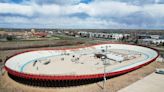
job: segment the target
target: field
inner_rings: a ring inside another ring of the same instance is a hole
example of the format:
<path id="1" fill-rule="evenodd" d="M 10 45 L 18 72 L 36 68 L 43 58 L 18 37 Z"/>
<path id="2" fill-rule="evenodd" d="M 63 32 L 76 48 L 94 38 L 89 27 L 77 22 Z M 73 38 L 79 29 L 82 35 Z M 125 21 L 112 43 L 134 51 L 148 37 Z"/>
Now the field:
<path id="1" fill-rule="evenodd" d="M 23 51 L 31 49 L 35 49 L 52 48 L 62 48 L 66 47 L 71 48 L 76 46 L 87 45 L 101 42 L 103 42 L 98 40 L 92 41 L 94 40 L 84 38 L 82 39 L 79 38 L 75 40 L 74 38 L 69 39 L 65 38 L 65 39 L 50 40 L 34 41 L 22 41 L 4 42 L 0 42 L 0 48 L 5 48 L 5 47 L 9 48 L 18 47 L 33 46 L 35 46 L 31 48 L 19 49 L 15 48 L 14 50 L 1 50 L 0 53 L 0 59 L 5 60 L 7 56 L 9 56 L 17 52 Z M 59 87 L 45 88 L 29 86 L 21 84 L 16 82 L 10 78 L 9 77 L 7 73 L 3 74 L 5 75 L 0 76 L 0 92 L 46 92 L 85 92 L 83 91 L 92 92 L 100 92 L 104 90 L 102 88 L 103 82 L 101 82 L 90 84 L 80 86 L 70 87 Z M 107 81 L 105 85 L 106 87 L 106 91 L 115 92 L 122 88 L 123 88 L 135 82 L 136 81 L 141 79 L 155 71 L 156 68 L 164 68 L 164 63 L 154 62 L 150 64 L 137 70 L 120 76 L 109 79 Z M 64 45 L 60 46 L 58 42 L 62 42 L 62 45 L 64 41 L 67 41 L 69 44 L 75 42 L 83 42 L 82 44 L 78 44 Z M 57 44 L 56 46 L 38 47 L 34 47 L 39 44 L 40 45 L 46 45 L 53 44 L 53 45 Z M 2 67 L 3 63 L 3 62 L 0 62 Z"/>
<path id="2" fill-rule="evenodd" d="M 5 57 L 12 55 L 14 53 L 30 49 L 34 49 L 47 48 L 53 48 L 57 47 L 59 48 L 68 47 L 75 46 L 86 45 L 98 43 L 103 41 L 95 40 L 95 41 L 91 39 L 83 38 L 78 38 L 66 36 L 56 36 L 60 39 L 56 39 L 48 38 L 43 40 L 39 40 L 35 39 L 35 40 L 24 41 L 16 40 L 12 41 L 8 41 L 4 42 L 0 41 L 0 59 L 4 60 L 3 61 L 7 58 Z"/>

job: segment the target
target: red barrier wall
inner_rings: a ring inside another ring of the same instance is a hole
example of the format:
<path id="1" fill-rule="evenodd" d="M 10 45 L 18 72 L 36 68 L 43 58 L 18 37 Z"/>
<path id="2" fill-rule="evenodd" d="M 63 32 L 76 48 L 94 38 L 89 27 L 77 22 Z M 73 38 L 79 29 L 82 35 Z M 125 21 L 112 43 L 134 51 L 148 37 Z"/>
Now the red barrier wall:
<path id="1" fill-rule="evenodd" d="M 73 80 L 86 79 L 101 78 L 103 78 L 104 74 L 103 73 L 99 74 L 95 74 L 81 75 L 69 75 L 61 76 L 53 75 L 55 76 L 49 75 L 45 75 L 29 74 L 21 72 L 19 72 L 12 70 L 6 66 L 5 67 L 5 68 L 7 71 L 9 73 L 15 76 L 16 76 L 28 79 L 46 80 Z M 110 73 L 106 73 L 106 77 L 111 77 L 119 75 L 135 70 L 144 66 L 156 60 L 156 59 L 159 55 L 159 52 L 156 49 L 145 46 L 141 46 L 143 47 L 145 47 L 155 50 L 158 54 L 156 57 L 145 63 L 132 68 L 131 68 L 124 70 L 119 71 Z M 75 48 L 71 48 L 67 49 L 69 48 L 57 49 L 40 49 L 43 50 L 73 50 L 81 48 L 89 47 L 91 46 L 83 46 Z M 10 58 L 12 58 L 14 56 L 24 53 L 29 52 L 36 51 L 38 50 L 27 50 L 29 51 L 25 51 L 17 53 L 9 57 L 7 60 Z M 108 42 L 110 43 L 101 43 L 104 44 L 126 44 L 124 43 L 114 43 Z M 102 45 L 100 44 L 95 44 L 98 45 Z M 96 45 L 91 45 L 94 46 Z M 129 43 L 128 45 L 130 45 Z M 140 46 L 142 45 L 138 45 Z"/>

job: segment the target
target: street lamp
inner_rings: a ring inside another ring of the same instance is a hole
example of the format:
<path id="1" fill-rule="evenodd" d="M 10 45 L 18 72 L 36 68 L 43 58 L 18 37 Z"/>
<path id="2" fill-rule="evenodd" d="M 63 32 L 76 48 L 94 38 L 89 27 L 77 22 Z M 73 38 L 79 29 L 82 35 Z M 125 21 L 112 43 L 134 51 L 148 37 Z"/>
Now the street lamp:
<path id="1" fill-rule="evenodd" d="M 103 63 L 104 63 L 104 75 L 103 80 L 104 78 L 103 87 L 104 92 L 105 92 L 105 88 L 106 76 L 106 65 L 107 53 L 108 46 L 104 46 L 106 47 L 105 50 L 106 48 L 105 53 L 105 58 L 104 56 L 105 59 Z"/>

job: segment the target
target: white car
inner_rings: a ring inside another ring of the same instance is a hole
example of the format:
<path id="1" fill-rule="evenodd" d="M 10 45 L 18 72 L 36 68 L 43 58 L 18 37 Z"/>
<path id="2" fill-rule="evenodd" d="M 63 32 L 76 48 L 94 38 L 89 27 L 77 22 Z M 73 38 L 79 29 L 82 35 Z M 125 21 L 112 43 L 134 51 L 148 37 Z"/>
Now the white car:
<path id="1" fill-rule="evenodd" d="M 160 74 L 164 74 L 164 69 L 156 69 L 156 73 Z"/>

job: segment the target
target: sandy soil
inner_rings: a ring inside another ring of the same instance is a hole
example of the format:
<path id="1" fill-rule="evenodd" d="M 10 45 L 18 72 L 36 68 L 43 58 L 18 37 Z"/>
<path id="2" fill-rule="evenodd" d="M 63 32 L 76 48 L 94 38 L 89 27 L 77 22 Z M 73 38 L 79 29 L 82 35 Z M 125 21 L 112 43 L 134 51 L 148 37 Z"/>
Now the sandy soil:
<path id="1" fill-rule="evenodd" d="M 8 77 L 7 73 L 5 73 L 5 75 L 0 77 L 0 92 L 85 92 L 83 91 L 90 92 L 103 92 L 102 86 L 103 82 L 100 82 L 86 85 L 71 87 L 63 87 L 55 88 L 57 87 L 51 88 L 35 87 L 31 86 L 27 86 L 23 84 L 18 83 Z M 107 80 L 106 84 L 106 92 L 115 92 L 137 81 L 138 80 L 139 80 L 150 74 L 155 71 L 156 68 L 164 68 L 164 63 L 154 62 L 146 66 L 132 72 L 116 77 Z"/>
<path id="2" fill-rule="evenodd" d="M 62 60 L 60 59 L 64 56 L 57 56 L 46 59 L 51 61 L 50 64 L 46 65 L 42 64 L 44 63 L 44 60 L 40 61 L 42 62 L 37 62 L 34 67 L 33 64 L 33 63 L 28 64 L 24 69 L 23 72 L 29 73 L 40 74 L 48 74 L 65 75 L 70 75 L 75 74 L 75 75 L 92 74 L 96 74 L 103 73 L 104 66 L 103 65 L 102 61 L 100 59 L 94 58 L 94 54 L 89 54 L 85 55 L 81 55 L 79 60 L 75 62 L 71 62 L 72 57 L 71 56 L 73 55 L 65 56 L 63 57 L 66 59 Z M 107 65 L 106 67 L 106 71 L 110 71 L 115 68 L 126 66 L 136 62 L 141 61 L 145 59 L 145 56 L 143 55 L 137 57 L 137 55 L 132 55 L 137 58 L 126 60 L 121 63 L 113 61 L 114 63 L 115 64 Z M 98 63 L 98 65 L 94 65 L 97 63 Z M 123 54 L 123 51 L 122 52 Z M 82 63 L 84 64 L 81 64 Z"/>

